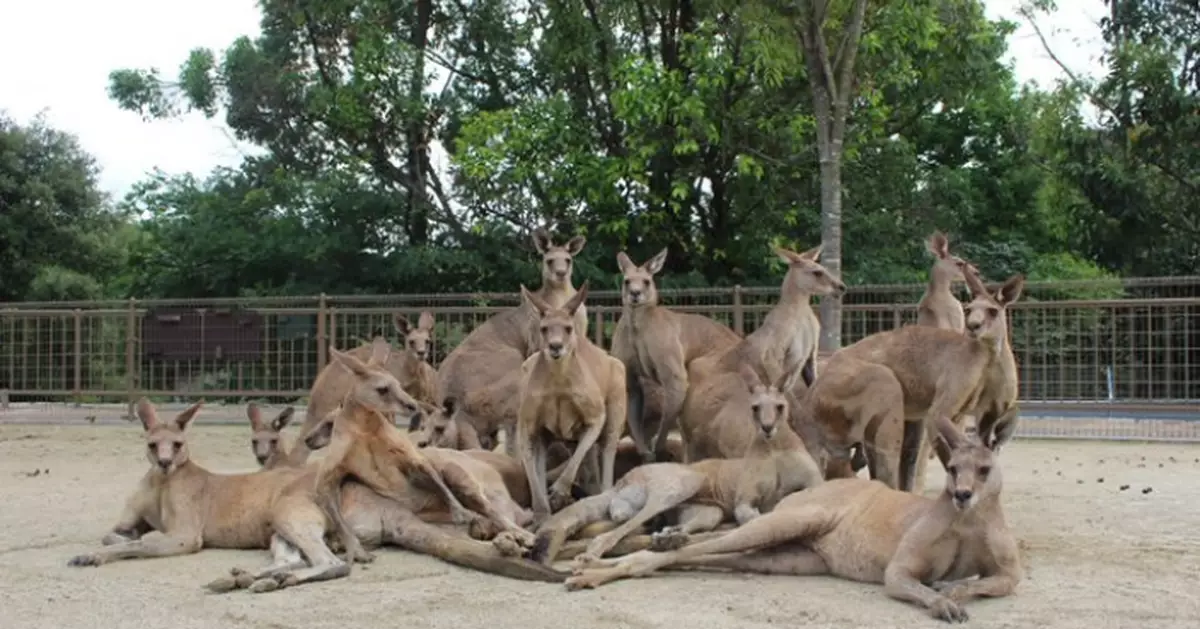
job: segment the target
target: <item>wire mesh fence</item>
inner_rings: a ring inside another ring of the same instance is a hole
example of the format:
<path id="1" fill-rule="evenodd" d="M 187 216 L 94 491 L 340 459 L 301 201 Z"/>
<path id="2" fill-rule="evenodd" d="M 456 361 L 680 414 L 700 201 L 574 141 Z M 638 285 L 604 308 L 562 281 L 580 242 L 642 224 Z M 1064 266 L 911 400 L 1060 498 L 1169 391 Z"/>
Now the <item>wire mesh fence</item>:
<path id="1" fill-rule="evenodd" d="M 14 303 L 0 304 L 0 404 L 71 401 L 80 404 L 129 401 L 145 394 L 159 401 L 199 396 L 236 402 L 252 398 L 274 404 L 302 399 L 327 358 L 328 345 L 346 349 L 369 341 L 377 332 L 396 339 L 393 317 L 400 314 L 415 322 L 421 311 L 430 311 L 436 320 L 430 361 L 436 365 L 471 331 L 495 313 L 520 303 L 516 292 L 374 296 L 325 296 L 230 299 Z M 1116 429 L 1156 409 L 1173 408 L 1177 419 L 1146 419 L 1166 432 L 1168 425 L 1191 425 L 1200 410 L 1200 276 L 1028 284 L 1020 301 L 1009 307 L 1012 343 L 1018 361 L 1023 412 L 1057 413 L 1063 407 L 1086 413 L 1089 421 L 1106 421 L 1112 435 L 1143 434 L 1148 429 Z M 778 297 L 778 287 L 735 287 L 663 290 L 659 298 L 674 309 L 707 315 L 744 334 L 757 328 Z M 915 322 L 917 303 L 924 285 L 854 286 L 843 299 L 843 344 L 851 343 L 871 334 Z M 589 337 L 607 349 L 621 312 L 619 291 L 592 291 L 588 298 Z M 1052 423 L 1030 421 L 1027 428 L 1043 436 L 1069 436 L 1084 430 L 1081 417 L 1072 414 Z M 1109 416 L 1114 410 L 1128 417 Z"/>

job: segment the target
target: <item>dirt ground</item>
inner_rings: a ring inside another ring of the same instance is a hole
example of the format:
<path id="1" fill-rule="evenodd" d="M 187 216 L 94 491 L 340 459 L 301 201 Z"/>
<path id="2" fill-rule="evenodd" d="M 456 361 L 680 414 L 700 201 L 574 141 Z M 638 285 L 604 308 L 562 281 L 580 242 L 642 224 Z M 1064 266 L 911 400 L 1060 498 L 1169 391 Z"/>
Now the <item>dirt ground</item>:
<path id="1" fill-rule="evenodd" d="M 816 578 L 670 573 L 646 579 L 618 582 L 594 591 L 567 593 L 561 585 L 525 583 L 479 574 L 400 551 L 380 551 L 374 565 L 356 568 L 349 579 L 264 594 L 208 595 L 199 586 L 235 566 L 254 567 L 266 561 L 265 553 L 208 550 L 188 557 L 115 563 L 98 568 L 67 568 L 66 559 L 98 543 L 145 468 L 139 425 L 40 426 L 0 425 L 0 625 L 10 629 L 80 627 L 133 628 L 251 627 L 269 629 L 333 627 L 490 627 L 502 628 L 687 627 L 692 629 L 772 626 L 904 628 L 942 626 L 914 607 L 886 599 L 879 586 Z M 1025 551 L 1027 575 L 1014 597 L 970 604 L 971 626 L 1059 628 L 1193 627 L 1200 616 L 1200 590 L 1192 582 L 1200 572 L 1200 446 L 1018 440 L 1003 452 L 1007 515 Z M 192 458 L 214 470 L 239 471 L 254 467 L 245 426 L 199 425 L 191 429 Z M 931 473 L 929 488 L 940 485 L 942 476 Z"/>

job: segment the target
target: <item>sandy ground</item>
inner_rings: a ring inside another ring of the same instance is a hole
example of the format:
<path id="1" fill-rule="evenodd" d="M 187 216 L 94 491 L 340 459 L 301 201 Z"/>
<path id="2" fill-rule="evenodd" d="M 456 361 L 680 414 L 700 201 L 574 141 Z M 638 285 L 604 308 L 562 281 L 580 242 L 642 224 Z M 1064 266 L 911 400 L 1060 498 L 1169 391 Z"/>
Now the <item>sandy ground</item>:
<path id="1" fill-rule="evenodd" d="M 0 425 L 0 623 L 6 629 L 82 627 L 125 628 L 251 627 L 269 629 L 316 627 L 492 627 L 499 628 L 686 627 L 690 629 L 773 626 L 903 628 L 942 626 L 914 607 L 886 599 L 880 587 L 820 577 L 800 578 L 676 573 L 620 582 L 592 591 L 568 593 L 560 585 L 524 583 L 475 573 L 400 551 L 381 551 L 374 565 L 357 568 L 349 579 L 264 594 L 208 595 L 199 586 L 235 566 L 255 567 L 266 560 L 266 552 L 205 551 L 188 557 L 115 563 L 98 568 L 67 568 L 66 559 L 97 544 L 145 468 L 139 425 L 81 426 Z M 1005 449 L 1006 509 L 1026 555 L 1027 577 L 1014 597 L 970 604 L 971 626 L 1065 628 L 1195 627 L 1200 611 L 1195 579 L 1200 572 L 1200 446 L 1019 440 Z M 216 470 L 235 471 L 253 468 L 245 427 L 202 425 L 192 428 L 192 458 Z M 931 474 L 930 488 L 941 483 L 941 473 Z"/>

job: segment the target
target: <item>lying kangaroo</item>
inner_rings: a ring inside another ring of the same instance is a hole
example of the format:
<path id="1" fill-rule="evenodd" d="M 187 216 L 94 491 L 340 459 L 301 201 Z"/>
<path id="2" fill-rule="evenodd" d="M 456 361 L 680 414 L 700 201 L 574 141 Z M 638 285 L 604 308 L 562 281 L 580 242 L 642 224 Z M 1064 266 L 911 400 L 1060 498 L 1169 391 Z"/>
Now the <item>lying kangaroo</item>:
<path id="1" fill-rule="evenodd" d="M 960 331 L 964 329 L 965 321 L 962 304 L 952 291 L 953 282 L 965 282 L 965 273 L 978 274 L 978 270 L 971 264 L 960 257 L 950 254 L 948 239 L 941 231 L 936 231 L 926 240 L 926 247 L 937 259 L 931 270 L 929 283 L 918 304 L 917 324 Z"/>
<path id="2" fill-rule="evenodd" d="M 496 535 L 488 520 L 481 518 L 473 519 L 468 531 L 475 538 L 493 538 L 490 545 L 468 539 L 434 526 L 452 521 L 446 502 L 436 492 L 422 489 L 415 478 L 389 497 L 384 497 L 363 482 L 347 480 L 341 484 L 337 509 L 354 541 L 346 551 L 360 561 L 369 561 L 372 556 L 363 548 L 375 548 L 386 544 L 433 556 L 448 562 L 498 575 L 525 580 L 560 582 L 566 575 L 539 564 L 512 558 L 521 548 L 512 535 Z M 355 373 L 355 382 L 346 399 L 363 407 L 396 408 L 396 389 L 393 382 L 382 388 L 380 378 Z M 272 451 L 263 466 L 268 469 L 280 466 L 302 467 L 307 471 L 306 484 L 313 487 L 322 462 L 295 464 L 277 433 L 271 441 Z M 328 414 L 309 436 L 308 447 L 314 450 L 326 447 L 333 432 L 328 429 L 344 408 L 339 406 Z M 244 574 L 235 573 L 233 577 L 211 583 L 208 589 L 222 591 L 247 586 Z M 502 492 L 501 483 L 486 470 L 480 470 L 467 463 L 466 469 L 482 478 L 483 487 L 492 492 Z M 512 460 L 502 454 L 485 452 L 479 454 L 463 453 L 485 461 L 490 457 Z M 524 475 L 520 473 L 518 488 L 528 493 Z M 258 425 L 264 424 L 257 408 L 252 406 L 251 417 L 258 415 Z M 336 539 L 346 545 L 343 537 Z"/>
<path id="3" fill-rule="evenodd" d="M 775 252 L 790 265 L 783 281 L 780 300 L 768 314 L 760 328 L 725 350 L 698 358 L 689 369 L 690 381 L 680 421 L 680 431 L 684 441 L 687 462 L 708 458 L 736 458 L 745 452 L 754 434 L 751 424 L 744 418 L 749 407 L 745 388 L 737 378 L 741 365 L 749 365 L 769 382 L 778 383 L 782 391 L 791 391 L 801 380 L 809 386 L 816 379 L 817 343 L 819 336 L 819 321 L 809 302 L 811 296 L 844 292 L 846 286 L 817 262 L 820 246 L 801 254 L 778 248 Z"/>
<path id="4" fill-rule="evenodd" d="M 476 328 L 447 356 L 438 369 L 437 389 L 442 397 L 434 403 L 440 405 L 447 400 L 452 401 L 455 412 L 453 420 L 463 425 L 460 430 L 465 438 L 473 438 L 468 447 L 490 449 L 496 445 L 498 432 L 504 429 L 507 454 L 515 457 L 515 440 L 511 432 L 517 421 L 521 363 L 539 347 L 538 313 L 524 300 L 519 306 L 498 313 Z M 586 238 L 577 235 L 562 245 L 556 245 L 546 230 L 539 228 L 533 232 L 533 242 L 542 259 L 542 286 L 534 293 L 542 302 L 559 308 L 577 293 L 571 282 L 574 258 L 584 247 Z M 573 325 L 580 336 L 586 336 L 588 325 L 586 307 L 582 306 L 575 311 Z"/>
<path id="5" fill-rule="evenodd" d="M 152 466 L 126 504 L 119 521 L 103 541 L 104 549 L 74 557 L 67 564 L 71 566 L 96 566 L 118 560 L 176 556 L 195 553 L 204 548 L 271 549 L 274 561 L 267 568 L 253 573 L 238 572 L 252 592 L 265 592 L 287 585 L 346 577 L 351 567 L 328 548 L 323 539 L 333 526 L 311 492 L 311 477 L 305 468 L 283 468 L 246 474 L 219 474 L 208 471 L 190 460 L 184 431 L 199 410 L 203 402 L 191 406 L 167 423 L 160 420 L 153 405 L 144 397 L 137 403 L 137 414 L 145 429 L 148 459 Z"/>
<path id="6" fill-rule="evenodd" d="M 646 461 L 654 461 L 657 455 L 664 452 L 668 433 L 676 425 L 688 388 L 688 366 L 694 359 L 736 345 L 741 338 L 728 327 L 706 316 L 676 312 L 659 305 L 654 277 L 663 267 L 668 253 L 665 248 L 641 266 L 636 265 L 624 251 L 617 254 L 617 261 L 623 275 L 622 294 L 622 314 L 613 333 L 611 353 L 626 365 L 628 426 L 630 434 Z M 652 440 L 648 439 L 644 414 L 643 377 L 662 387 L 663 402 L 657 431 Z"/>
<path id="7" fill-rule="evenodd" d="M 263 469 L 289 465 L 306 465 L 295 461 L 289 454 L 290 449 L 284 444 L 280 431 L 286 426 L 292 410 L 290 406 L 270 423 L 265 422 L 258 406 L 251 402 L 246 410 L 253 430 L 251 439 L 253 452 Z M 465 450 L 464 454 L 493 468 L 500 476 L 512 500 L 522 507 L 529 507 L 529 490 L 524 471 L 519 462 L 504 454 L 485 450 Z M 350 483 L 344 487 L 342 507 L 344 511 L 351 510 L 347 503 L 355 492 L 350 490 Z M 340 405 L 327 415 L 325 421 L 331 421 L 343 411 Z M 363 491 L 374 494 L 374 490 L 358 485 Z M 429 411 L 428 405 L 422 404 L 423 408 Z M 426 447 L 418 441 L 418 447 Z M 348 514 L 347 521 L 354 519 Z"/>
<path id="8" fill-rule="evenodd" d="M 335 446 L 321 462 L 318 492 L 330 510 L 339 508 L 338 494 L 343 480 L 353 477 L 381 495 L 398 501 L 412 498 L 408 482 L 427 484 L 448 511 L 454 523 L 477 525 L 476 520 L 481 515 L 503 530 L 525 533 L 513 520 L 520 516 L 521 509 L 512 504 L 498 474 L 489 466 L 453 450 L 432 451 L 417 448 L 383 413 L 393 409 L 367 403 L 361 396 L 350 395 L 343 401 L 341 412 L 333 415 L 338 421 L 323 421 L 307 434 L 303 442 L 311 448 L 311 443 L 335 435 Z M 364 363 L 331 347 L 330 353 L 334 361 L 346 367 L 360 383 L 355 389 L 374 388 L 381 390 L 399 390 L 399 382 L 377 362 Z M 498 505 L 477 478 L 484 474 L 495 475 L 506 503 Z M 454 462 L 446 459 L 451 455 L 462 456 Z M 463 503 L 462 499 L 473 504 L 469 510 Z"/>
<path id="9" fill-rule="evenodd" d="M 571 500 L 571 488 L 586 457 L 589 464 L 589 477 L 594 485 L 598 477 L 600 487 L 587 493 L 598 493 L 612 488 L 617 445 L 626 426 L 625 366 L 577 331 L 574 326 L 574 316 L 586 298 L 588 287 L 586 281 L 579 291 L 560 308 L 548 304 L 521 286 L 522 296 L 540 315 L 541 350 L 524 361 L 521 371 L 520 403 L 517 432 L 517 448 L 528 478 L 534 514 L 545 515 L 564 506 Z M 547 450 L 551 439 L 576 442 L 576 447 L 565 468 L 547 492 Z"/>
<path id="10" fill-rule="evenodd" d="M 1000 501 L 1002 479 L 994 454 L 982 445 L 968 439 L 944 415 L 932 422 L 951 451 L 944 490 L 936 500 L 891 489 L 878 482 L 859 478 L 835 480 L 785 497 L 775 509 L 719 537 L 667 552 L 640 551 L 615 560 L 595 560 L 566 580 L 567 589 L 592 588 L 620 578 L 645 576 L 668 566 L 717 568 L 774 574 L 809 575 L 828 574 L 857 581 L 883 583 L 887 596 L 924 606 L 934 618 L 959 623 L 969 618 L 962 604 L 975 597 L 1001 597 L 1010 595 L 1023 576 L 1017 542 L 1008 528 Z"/>
<path id="11" fill-rule="evenodd" d="M 451 420 L 452 412 L 447 409 L 438 409 L 424 405 L 425 412 L 420 415 L 418 423 L 410 427 L 410 436 L 420 448 L 434 447 L 461 450 L 476 458 L 490 462 L 501 462 L 493 465 L 504 477 L 513 498 L 523 506 L 529 507 L 529 488 L 521 462 L 502 453 L 480 449 L 467 449 L 462 446 L 457 433 L 460 424 Z M 614 467 L 614 481 L 644 462 L 641 454 L 632 440 L 622 439 L 618 444 Z M 554 482 L 565 468 L 572 452 L 561 442 L 556 441 L 550 444 L 547 452 L 548 482 Z M 664 461 L 683 461 L 683 442 L 678 436 L 670 436 L 665 444 Z M 521 487 L 518 491 L 515 485 L 518 481 Z"/>
<path id="12" fill-rule="evenodd" d="M 300 429 L 300 434 L 308 434 L 316 424 L 341 402 L 355 382 L 353 376 L 344 367 L 332 360 L 322 368 L 313 383 L 305 413 L 305 420 Z M 397 381 L 404 377 L 405 361 L 401 353 L 391 351 L 391 346 L 382 334 L 377 334 L 370 343 L 346 352 L 358 361 L 374 361 L 392 374 Z M 417 400 L 405 391 L 404 397 L 401 401 L 400 412 L 406 416 L 418 412 Z M 290 455 L 295 462 L 302 463 L 306 461 L 310 453 L 301 441 L 293 449 Z"/>
<path id="13" fill-rule="evenodd" d="M 763 386 L 753 369 L 745 367 L 739 371 L 749 394 L 748 410 L 754 421 L 756 436 L 742 458 L 708 459 L 687 464 L 671 463 L 651 463 L 633 469 L 611 489 L 573 504 L 555 514 L 539 528 L 531 558 L 548 564 L 556 558 L 565 540 L 586 526 L 607 519 L 620 525 L 594 538 L 584 553 L 576 556 L 576 563 L 582 565 L 601 557 L 624 539 L 663 512 L 680 506 L 678 525 L 664 529 L 654 536 L 659 548 L 683 545 L 692 533 L 712 530 L 729 519 L 744 524 L 769 511 L 786 495 L 822 483 L 820 472 L 803 449 L 798 449 L 788 440 L 780 438 L 789 413 L 787 398 L 774 386 Z"/>
<path id="14" fill-rule="evenodd" d="M 489 466 L 455 450 L 418 450 L 382 413 L 348 399 L 339 414 L 320 424 L 304 439 L 313 448 L 329 446 L 329 453 L 323 462 L 318 483 L 318 492 L 338 493 L 345 480 L 354 479 L 383 496 L 396 501 L 426 521 L 433 521 L 440 515 L 448 515 L 457 523 L 461 523 L 442 494 L 420 495 L 411 491 L 410 482 L 414 460 L 424 459 L 451 489 L 456 501 L 460 499 L 483 518 L 473 518 L 470 522 L 473 537 L 490 539 L 505 531 L 523 546 L 531 545 L 534 536 L 520 526 L 531 521 L 531 515 L 512 500 L 499 474 Z"/>
<path id="15" fill-rule="evenodd" d="M 966 278 L 974 298 L 966 307 L 966 333 L 924 326 L 907 326 L 871 335 L 836 352 L 826 368 L 833 371 L 837 362 L 850 359 L 856 362 L 842 373 L 858 373 L 862 362 L 883 366 L 892 373 L 894 380 L 886 378 L 883 372 L 863 395 L 875 398 L 874 403 L 903 409 L 906 422 L 901 443 L 898 486 L 912 492 L 916 478 L 923 476 L 917 468 L 925 460 L 918 457 L 921 442 L 927 433 L 932 437 L 932 426 L 926 418 L 943 417 L 955 418 L 970 413 L 980 418 L 978 433 L 987 447 L 998 448 L 1010 438 L 1017 423 L 1017 374 L 1015 360 L 1008 342 L 1006 307 L 1019 298 L 1024 282 L 1023 275 L 1013 275 L 993 295 L 974 274 L 967 273 Z M 895 446 L 886 442 L 867 445 L 867 450 L 882 451 Z M 941 461 L 945 463 L 948 452 L 935 449 Z M 840 400 L 844 404 L 860 403 L 850 397 Z M 819 380 L 816 388 L 834 385 L 831 378 L 823 385 Z"/>

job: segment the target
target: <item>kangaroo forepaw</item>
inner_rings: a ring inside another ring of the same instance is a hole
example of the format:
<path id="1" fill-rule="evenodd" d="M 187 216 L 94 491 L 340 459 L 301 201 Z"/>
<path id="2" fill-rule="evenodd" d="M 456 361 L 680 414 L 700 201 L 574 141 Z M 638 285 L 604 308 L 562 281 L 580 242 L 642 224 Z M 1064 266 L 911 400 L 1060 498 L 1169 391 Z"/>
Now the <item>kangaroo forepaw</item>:
<path id="1" fill-rule="evenodd" d="M 375 555 L 372 553 L 367 551 L 361 547 L 346 552 L 344 558 L 347 563 L 356 563 L 363 564 L 372 563 L 375 559 Z"/>
<path id="2" fill-rule="evenodd" d="M 469 537 L 476 540 L 487 541 L 495 539 L 503 530 L 503 527 L 487 518 L 481 517 L 476 517 L 468 523 L 467 529 Z"/>
<path id="3" fill-rule="evenodd" d="M 552 512 L 557 512 L 568 506 L 574 502 L 574 498 L 571 494 L 570 488 L 562 489 L 556 485 L 551 488 L 548 496 L 551 509 Z"/>
<path id="4" fill-rule="evenodd" d="M 965 609 L 958 603 L 946 597 L 942 597 L 933 603 L 929 609 L 931 616 L 937 619 L 952 623 L 959 623 L 966 622 L 969 618 Z"/>
<path id="5" fill-rule="evenodd" d="M 92 553 L 76 555 L 68 561 L 68 566 L 75 567 L 92 567 L 101 565 L 104 563 L 98 554 Z"/>
<path id="6" fill-rule="evenodd" d="M 523 531 L 519 532 L 510 530 L 499 532 L 492 540 L 492 544 L 502 556 L 511 557 L 524 557 L 528 555 L 532 547 L 535 540 L 532 534 Z M 523 536 L 519 533 L 527 533 Z"/>
<path id="7" fill-rule="evenodd" d="M 690 537 L 688 533 L 676 527 L 666 527 L 657 532 L 652 533 L 649 548 L 653 552 L 665 552 L 679 549 L 686 545 L 689 541 Z"/>
<path id="8" fill-rule="evenodd" d="M 210 592 L 215 594 L 226 593 L 240 588 L 236 578 L 232 576 L 225 576 L 214 580 L 203 587 Z"/>

